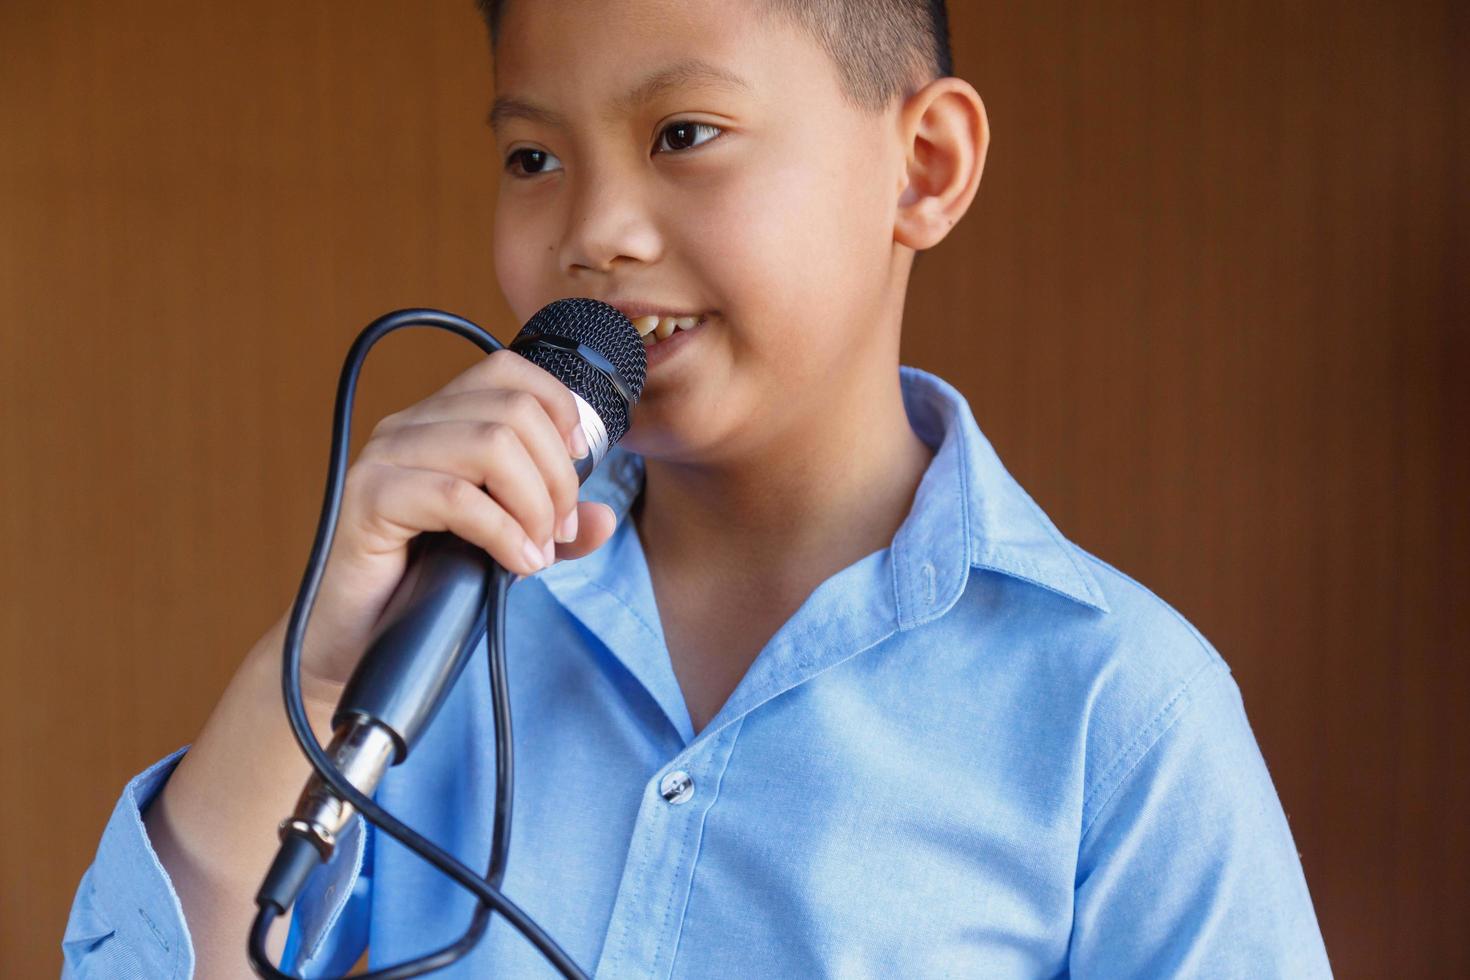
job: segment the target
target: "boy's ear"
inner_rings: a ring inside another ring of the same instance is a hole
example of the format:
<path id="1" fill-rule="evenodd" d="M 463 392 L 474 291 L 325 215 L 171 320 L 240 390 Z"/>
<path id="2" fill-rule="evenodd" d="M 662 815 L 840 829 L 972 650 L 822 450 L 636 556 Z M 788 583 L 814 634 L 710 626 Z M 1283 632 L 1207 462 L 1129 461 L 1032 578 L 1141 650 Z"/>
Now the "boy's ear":
<path id="1" fill-rule="evenodd" d="M 894 240 L 916 250 L 928 249 L 941 241 L 969 207 L 978 189 L 989 141 L 989 127 L 984 105 L 975 89 L 967 82 L 953 76 L 934 80 L 907 98 L 899 113 L 899 132 L 906 148 L 905 178 L 898 198 Z"/>

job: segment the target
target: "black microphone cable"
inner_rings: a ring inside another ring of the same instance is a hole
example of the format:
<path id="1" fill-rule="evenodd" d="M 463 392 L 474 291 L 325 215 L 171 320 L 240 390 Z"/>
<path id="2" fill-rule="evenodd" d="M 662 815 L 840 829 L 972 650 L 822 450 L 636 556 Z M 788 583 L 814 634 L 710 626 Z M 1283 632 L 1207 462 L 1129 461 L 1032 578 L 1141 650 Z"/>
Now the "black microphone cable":
<path id="1" fill-rule="evenodd" d="M 298 744 L 320 778 L 345 803 L 351 805 L 368 821 L 428 862 L 479 899 L 471 924 L 457 941 L 418 958 L 360 975 L 361 980 L 403 980 L 446 967 L 465 956 L 484 934 L 492 911 L 501 913 L 564 977 L 587 980 L 587 976 L 547 933 L 499 890 L 509 849 L 513 788 L 513 757 L 509 695 L 505 669 L 505 620 L 507 593 L 515 577 L 493 561 L 486 610 L 489 625 L 488 658 L 496 748 L 496 782 L 494 824 L 488 870 L 483 877 L 394 817 L 346 779 L 317 741 L 305 710 L 300 677 L 303 639 L 337 525 L 350 450 L 350 422 L 359 372 L 369 350 L 387 334 L 412 325 L 443 329 L 469 340 L 489 355 L 505 346 L 470 320 L 443 311 L 414 308 L 387 313 L 363 328 L 347 354 L 339 380 L 334 409 L 331 453 L 324 502 L 306 571 L 292 608 L 283 651 L 282 689 L 288 719 Z M 270 963 L 264 944 L 273 921 L 291 907 L 313 870 L 322 864 L 322 854 L 304 837 L 288 833 L 256 897 L 258 909 L 248 938 L 248 959 L 258 975 L 275 980 L 301 980 Z"/>

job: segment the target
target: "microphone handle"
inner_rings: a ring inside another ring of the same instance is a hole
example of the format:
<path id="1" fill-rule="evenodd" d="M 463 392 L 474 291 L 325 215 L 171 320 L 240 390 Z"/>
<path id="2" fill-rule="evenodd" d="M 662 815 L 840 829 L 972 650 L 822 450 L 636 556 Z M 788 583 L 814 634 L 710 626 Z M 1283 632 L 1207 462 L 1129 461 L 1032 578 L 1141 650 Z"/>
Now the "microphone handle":
<path id="1" fill-rule="evenodd" d="M 374 638 L 344 690 L 332 720 L 334 735 L 325 752 L 345 778 L 360 791 L 370 796 L 389 767 L 402 761 L 439 709 L 485 631 L 490 576 L 497 566 L 487 553 L 449 532 L 424 532 L 410 542 L 407 569 L 386 606 Z M 316 772 L 308 780 L 291 815 L 278 827 L 283 844 L 294 837 L 311 841 L 320 862 L 330 858 L 355 809 L 337 796 Z M 314 863 L 298 845 L 293 860 L 280 870 L 292 883 L 278 885 L 294 898 Z"/>
<path id="2" fill-rule="evenodd" d="M 485 630 L 489 578 L 496 564 L 484 550 L 448 532 L 424 532 L 411 542 L 406 572 L 385 607 L 376 634 L 344 690 L 332 719 L 333 729 L 364 722 L 380 724 L 391 735 L 394 748 L 392 764 L 402 762 L 443 703 Z"/>

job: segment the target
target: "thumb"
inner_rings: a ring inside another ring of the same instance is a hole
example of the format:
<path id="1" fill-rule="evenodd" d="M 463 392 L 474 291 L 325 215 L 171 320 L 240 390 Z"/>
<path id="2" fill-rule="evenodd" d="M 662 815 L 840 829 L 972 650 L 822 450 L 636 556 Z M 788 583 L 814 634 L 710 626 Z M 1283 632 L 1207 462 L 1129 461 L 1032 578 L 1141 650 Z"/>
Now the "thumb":
<path id="1" fill-rule="evenodd" d="M 554 546 L 557 560 L 579 558 L 595 550 L 606 542 L 616 530 L 617 520 L 612 508 L 602 503 L 582 501 L 577 504 L 578 524 L 577 537 L 571 542 Z"/>

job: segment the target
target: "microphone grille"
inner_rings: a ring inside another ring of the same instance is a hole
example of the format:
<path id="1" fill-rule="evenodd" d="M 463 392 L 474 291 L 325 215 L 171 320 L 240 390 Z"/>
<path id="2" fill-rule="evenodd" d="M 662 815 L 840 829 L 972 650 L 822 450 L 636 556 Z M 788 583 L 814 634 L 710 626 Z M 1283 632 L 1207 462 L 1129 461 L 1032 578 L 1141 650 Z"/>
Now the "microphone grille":
<path id="1" fill-rule="evenodd" d="M 509 346 L 553 375 L 582 398 L 599 414 L 608 431 L 609 445 L 623 437 L 630 422 L 631 403 L 604 372 L 574 350 L 565 350 L 553 343 L 537 342 L 539 338 L 548 337 L 582 344 L 606 360 L 618 374 L 631 395 L 631 401 L 636 403 L 646 380 L 646 355 L 642 341 L 629 319 L 613 306 L 590 298 L 564 298 L 548 304 L 531 317 Z"/>

